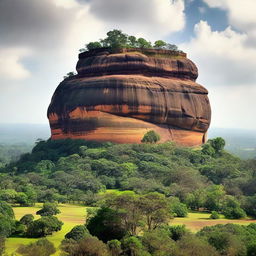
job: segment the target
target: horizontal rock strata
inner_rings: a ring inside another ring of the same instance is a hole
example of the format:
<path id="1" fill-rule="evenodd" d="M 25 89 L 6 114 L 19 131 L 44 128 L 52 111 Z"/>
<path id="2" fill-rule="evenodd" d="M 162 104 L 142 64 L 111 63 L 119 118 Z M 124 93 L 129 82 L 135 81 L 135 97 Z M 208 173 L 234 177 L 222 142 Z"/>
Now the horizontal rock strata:
<path id="1" fill-rule="evenodd" d="M 111 141 L 121 143 L 139 143 L 146 132 L 153 129 L 159 133 L 162 141 L 173 140 L 180 144 L 191 146 L 203 144 L 210 121 L 211 111 L 206 89 L 195 82 L 198 75 L 196 65 L 183 54 L 172 54 L 168 51 L 152 50 L 150 53 L 136 49 L 123 50 L 114 54 L 104 49 L 100 51 L 88 52 L 80 55 L 77 65 L 77 75 L 67 78 L 59 85 L 54 94 L 48 110 L 48 115 L 52 134 L 51 139 L 74 138 L 102 141 Z"/>

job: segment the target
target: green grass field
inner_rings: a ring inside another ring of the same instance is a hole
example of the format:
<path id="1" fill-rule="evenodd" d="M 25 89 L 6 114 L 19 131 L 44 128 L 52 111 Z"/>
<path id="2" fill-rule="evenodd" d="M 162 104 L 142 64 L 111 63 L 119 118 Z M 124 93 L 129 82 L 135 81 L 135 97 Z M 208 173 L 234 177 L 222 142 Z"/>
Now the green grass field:
<path id="1" fill-rule="evenodd" d="M 60 204 L 59 208 L 61 212 L 57 217 L 64 222 L 64 224 L 61 231 L 57 232 L 52 235 L 47 237 L 50 241 L 54 243 L 55 247 L 58 248 L 66 233 L 68 233 L 75 225 L 84 224 L 86 215 L 86 206 L 81 206 L 64 204 Z M 180 225 L 185 224 L 191 231 L 195 232 L 199 230 L 205 226 L 210 226 L 218 224 L 234 223 L 246 225 L 253 222 L 256 222 L 256 220 L 249 219 L 239 220 L 231 220 L 225 219 L 222 215 L 220 219 L 216 220 L 209 219 L 210 213 L 194 212 L 190 212 L 187 218 L 176 218 L 170 221 L 170 225 Z M 20 244 L 27 244 L 35 241 L 38 239 L 24 238 L 12 238 L 7 238 L 6 247 L 6 253 L 10 254 L 16 251 Z M 17 221 L 24 215 L 30 213 L 34 215 L 37 219 L 36 211 L 41 207 L 41 204 L 38 204 L 34 207 L 13 207 Z M 60 251 L 58 250 L 55 255 L 60 255 Z M 109 193 L 114 192 L 110 190 Z"/>
<path id="2" fill-rule="evenodd" d="M 256 220 L 251 219 L 247 218 L 248 219 L 235 220 L 225 219 L 223 215 L 220 215 L 220 219 L 215 219 L 217 220 L 210 219 L 210 213 L 200 212 L 192 212 L 188 214 L 188 217 L 184 218 L 176 218 L 172 220 L 171 220 L 170 224 L 173 225 L 181 225 L 185 224 L 189 230 L 190 229 L 193 232 L 199 231 L 201 229 L 206 226 L 211 226 L 219 224 L 224 224 L 231 223 L 243 225 L 247 225 L 253 222 L 256 222 Z"/>
<path id="3" fill-rule="evenodd" d="M 62 227 L 61 231 L 57 232 L 52 235 L 47 237 L 49 241 L 53 242 L 56 248 L 58 248 L 66 233 L 68 233 L 75 225 L 84 224 L 86 215 L 86 207 L 82 206 L 72 205 L 59 205 L 58 209 L 62 212 L 56 216 L 65 224 Z M 14 238 L 12 237 L 7 239 L 6 246 L 6 252 L 10 254 L 16 251 L 20 244 L 28 244 L 37 240 L 32 238 Z M 34 215 L 36 219 L 41 216 L 36 215 L 36 211 L 41 208 L 39 203 L 34 207 L 14 207 L 15 216 L 18 221 L 23 215 L 30 213 Z M 60 255 L 60 251 L 57 251 L 55 255 Z"/>

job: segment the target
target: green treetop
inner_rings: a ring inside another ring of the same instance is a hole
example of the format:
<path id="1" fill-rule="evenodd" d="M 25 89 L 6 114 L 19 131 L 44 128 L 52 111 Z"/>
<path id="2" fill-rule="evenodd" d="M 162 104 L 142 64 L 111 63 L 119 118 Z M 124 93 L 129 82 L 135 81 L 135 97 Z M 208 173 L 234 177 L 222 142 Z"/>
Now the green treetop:
<path id="1" fill-rule="evenodd" d="M 107 33 L 107 37 L 98 41 L 90 42 L 84 46 L 86 47 L 79 50 L 81 52 L 107 47 L 112 49 L 127 48 L 144 48 L 151 49 L 149 48 L 160 49 L 164 49 L 169 50 L 178 51 L 178 47 L 174 44 L 170 44 L 161 40 L 156 40 L 152 46 L 152 43 L 141 37 L 137 38 L 134 36 L 123 33 L 121 30 L 120 30 L 115 29 L 108 32 Z"/>

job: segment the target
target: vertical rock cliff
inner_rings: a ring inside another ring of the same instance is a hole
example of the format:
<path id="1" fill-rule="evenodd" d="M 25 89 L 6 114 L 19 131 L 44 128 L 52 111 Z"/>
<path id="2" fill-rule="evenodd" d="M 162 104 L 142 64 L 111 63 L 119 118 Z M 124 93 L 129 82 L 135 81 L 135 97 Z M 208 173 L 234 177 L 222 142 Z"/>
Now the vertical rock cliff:
<path id="1" fill-rule="evenodd" d="M 210 124 L 211 113 L 210 104 L 207 96 L 208 92 L 204 87 L 195 82 L 198 75 L 197 66 L 182 53 L 165 50 L 142 49 L 120 49 L 114 53 L 107 49 L 100 49 L 79 54 L 77 69 L 78 74 L 65 79 L 59 85 L 53 95 L 48 111 L 52 139 L 73 138 L 102 141 L 109 141 L 121 143 L 139 143 L 146 132 L 153 129 L 161 135 L 161 142 L 171 140 L 187 146 L 199 145 L 204 142 L 207 130 Z"/>

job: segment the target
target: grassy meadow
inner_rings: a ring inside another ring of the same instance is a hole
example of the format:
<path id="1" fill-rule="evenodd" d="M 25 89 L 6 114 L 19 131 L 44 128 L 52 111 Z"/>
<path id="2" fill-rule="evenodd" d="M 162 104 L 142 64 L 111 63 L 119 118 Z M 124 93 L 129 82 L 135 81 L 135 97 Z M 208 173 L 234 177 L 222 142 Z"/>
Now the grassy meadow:
<path id="1" fill-rule="evenodd" d="M 57 232 L 50 236 L 47 236 L 47 239 L 54 243 L 55 247 L 58 248 L 66 233 L 68 233 L 75 225 L 84 224 L 86 215 L 86 207 L 84 206 L 64 204 L 60 204 L 59 207 L 61 213 L 56 216 L 64 223 L 61 231 Z M 242 224 L 246 225 L 253 222 L 256 222 L 256 220 L 249 219 L 235 220 L 229 220 L 224 218 L 224 216 L 217 220 L 213 220 L 209 218 L 211 214 L 202 212 L 190 212 L 186 218 L 175 218 L 171 220 L 170 225 L 179 225 L 186 224 L 187 228 L 194 232 L 198 231 L 205 226 L 210 226 L 218 224 L 234 223 L 238 224 Z M 10 254 L 16 251 L 20 244 L 27 244 L 35 241 L 38 239 L 31 238 L 9 237 L 6 242 L 6 253 Z M 18 221 L 23 215 L 28 214 L 33 214 L 36 218 L 41 217 L 35 214 L 41 206 L 41 204 L 37 204 L 33 207 L 14 207 L 15 216 Z M 59 250 L 53 255 L 60 255 L 60 250 Z M 113 192 L 112 190 L 108 192 Z"/>
<path id="2" fill-rule="evenodd" d="M 61 213 L 56 216 L 65 224 L 62 227 L 61 231 L 57 232 L 50 236 L 46 236 L 48 240 L 54 243 L 55 247 L 58 248 L 66 233 L 68 233 L 75 225 L 84 224 L 85 222 L 86 210 L 85 206 L 72 205 L 64 204 L 60 204 L 58 208 L 60 209 Z M 20 244 L 28 244 L 39 239 L 34 238 L 22 238 L 11 237 L 7 239 L 6 246 L 6 253 L 10 254 L 16 251 Z M 41 208 L 41 204 L 37 204 L 36 206 L 32 207 L 13 207 L 15 214 L 16 219 L 18 220 L 26 214 L 33 214 L 35 218 L 39 218 L 41 216 L 36 215 L 36 211 L 37 211 Z M 53 255 L 60 255 L 60 251 L 58 251 Z"/>
<path id="3" fill-rule="evenodd" d="M 256 222 L 256 220 L 248 218 L 244 219 L 239 219 L 235 220 L 227 219 L 222 215 L 220 215 L 220 219 L 210 219 L 210 213 L 202 212 L 190 212 L 187 217 L 183 218 L 175 218 L 169 223 L 172 225 L 184 225 L 193 232 L 196 232 L 206 226 L 211 226 L 219 224 L 225 224 L 230 223 L 243 225 L 247 225 L 253 222 Z"/>

